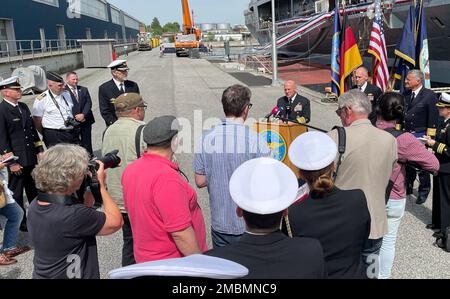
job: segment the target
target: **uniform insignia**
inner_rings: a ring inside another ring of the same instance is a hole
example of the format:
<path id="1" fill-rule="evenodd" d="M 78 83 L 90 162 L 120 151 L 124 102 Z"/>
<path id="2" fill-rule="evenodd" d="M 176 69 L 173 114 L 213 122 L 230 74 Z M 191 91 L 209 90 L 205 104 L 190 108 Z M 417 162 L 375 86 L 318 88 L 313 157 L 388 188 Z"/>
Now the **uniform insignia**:
<path id="1" fill-rule="evenodd" d="M 17 119 L 13 119 L 13 122 L 18 122 L 22 120 L 19 118 L 15 118 Z"/>
<path id="2" fill-rule="evenodd" d="M 47 94 L 43 93 L 37 97 L 36 96 L 36 100 L 40 101 L 41 100 L 45 98 L 47 96 L 45 95 Z"/>
<path id="3" fill-rule="evenodd" d="M 303 106 L 300 104 L 296 106 L 295 106 L 294 110 L 295 112 L 299 112 L 303 110 Z"/>

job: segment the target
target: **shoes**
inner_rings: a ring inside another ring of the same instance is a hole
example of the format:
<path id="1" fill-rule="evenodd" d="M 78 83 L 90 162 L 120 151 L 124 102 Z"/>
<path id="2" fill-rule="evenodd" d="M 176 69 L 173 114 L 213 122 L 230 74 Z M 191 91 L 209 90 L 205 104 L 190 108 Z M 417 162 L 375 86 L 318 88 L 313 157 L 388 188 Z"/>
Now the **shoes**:
<path id="1" fill-rule="evenodd" d="M 24 232 L 28 232 L 27 226 L 26 222 L 22 222 L 20 226 L 20 231 Z"/>
<path id="2" fill-rule="evenodd" d="M 432 236 L 433 237 L 437 239 L 439 239 L 443 238 L 443 234 L 441 232 L 437 231 L 438 232 L 434 232 Z"/>
<path id="3" fill-rule="evenodd" d="M 9 258 L 12 258 L 24 253 L 25 253 L 31 250 L 31 248 L 27 246 L 23 246 L 25 247 L 16 247 L 13 249 L 9 250 L 5 252 L 4 253 L 5 256 Z"/>
<path id="4" fill-rule="evenodd" d="M 432 223 L 426 225 L 426 229 L 436 229 L 437 227 Z"/>
<path id="5" fill-rule="evenodd" d="M 17 263 L 17 260 L 16 259 L 7 257 L 5 254 L 0 254 L 0 265 L 11 265 Z"/>
<path id="6" fill-rule="evenodd" d="M 416 204 L 420 204 L 418 205 L 425 203 L 427 199 L 427 197 L 423 196 L 421 196 L 419 195 L 416 201 Z"/>

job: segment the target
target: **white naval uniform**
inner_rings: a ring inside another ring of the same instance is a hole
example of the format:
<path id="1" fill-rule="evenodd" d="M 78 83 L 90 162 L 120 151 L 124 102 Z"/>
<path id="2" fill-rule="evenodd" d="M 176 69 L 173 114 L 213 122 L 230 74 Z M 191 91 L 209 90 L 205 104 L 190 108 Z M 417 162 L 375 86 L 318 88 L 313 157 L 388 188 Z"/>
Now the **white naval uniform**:
<path id="1" fill-rule="evenodd" d="M 43 128 L 50 129 L 73 129 L 73 127 L 66 127 L 64 123 L 69 117 L 73 117 L 72 109 L 74 104 L 70 95 L 69 91 L 64 91 L 59 95 L 57 96 L 53 94 L 55 100 L 58 104 L 60 109 L 57 108 L 49 94 L 52 91 L 47 90 L 36 98 L 33 107 L 32 112 L 32 116 L 42 118 L 42 124 Z"/>

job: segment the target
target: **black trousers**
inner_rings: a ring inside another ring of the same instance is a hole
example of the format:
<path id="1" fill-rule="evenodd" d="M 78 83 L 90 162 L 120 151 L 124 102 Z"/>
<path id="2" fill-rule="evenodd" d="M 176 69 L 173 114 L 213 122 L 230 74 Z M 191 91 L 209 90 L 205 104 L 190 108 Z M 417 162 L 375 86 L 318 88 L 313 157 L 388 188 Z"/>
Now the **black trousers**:
<path id="1" fill-rule="evenodd" d="M 450 174 L 439 173 L 438 176 L 434 177 L 433 182 L 434 183 L 433 190 L 432 215 L 432 223 L 435 227 L 440 228 L 441 233 L 444 233 L 446 228 L 450 226 Z"/>
<path id="2" fill-rule="evenodd" d="M 31 173 L 35 166 L 27 166 L 22 169 L 22 175 L 16 175 L 9 172 L 9 184 L 8 186 L 13 193 L 13 198 L 22 209 L 24 212 L 23 222 L 26 222 L 26 215 L 24 205 L 24 198 L 23 196 L 25 191 L 27 197 L 28 203 L 31 203 L 36 197 L 38 193 L 36 188 L 35 183 L 31 175 Z"/>
<path id="3" fill-rule="evenodd" d="M 419 185 L 418 192 L 419 196 L 428 197 L 431 187 L 431 181 L 430 174 L 424 171 L 419 171 L 412 167 L 406 166 L 406 181 L 407 187 L 412 189 L 417 175 L 418 175 L 419 179 Z"/>
<path id="4" fill-rule="evenodd" d="M 79 129 L 75 130 L 71 130 L 67 131 L 63 130 L 49 129 L 44 128 L 43 131 L 43 138 L 45 145 L 46 143 L 47 148 L 51 147 L 57 144 L 63 143 L 76 144 L 80 144 L 79 134 L 80 135 Z"/>
<path id="5" fill-rule="evenodd" d="M 130 221 L 127 213 L 122 213 L 123 221 L 124 219 L 124 224 L 122 228 L 123 236 L 123 243 L 122 254 L 122 266 L 126 266 L 131 265 L 136 263 L 134 256 L 133 247 L 133 239 Z"/>
<path id="6" fill-rule="evenodd" d="M 82 124 L 80 130 L 80 145 L 87 150 L 90 155 L 93 156 L 92 139 L 92 135 L 91 133 L 92 129 L 92 125 L 90 124 L 86 125 Z"/>

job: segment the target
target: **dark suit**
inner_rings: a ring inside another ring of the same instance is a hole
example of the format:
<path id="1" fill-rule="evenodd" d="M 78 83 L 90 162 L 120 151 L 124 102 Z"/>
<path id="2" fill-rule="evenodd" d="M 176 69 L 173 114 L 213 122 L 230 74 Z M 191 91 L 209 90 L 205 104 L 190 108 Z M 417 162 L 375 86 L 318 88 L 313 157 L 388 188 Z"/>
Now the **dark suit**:
<path id="1" fill-rule="evenodd" d="M 78 114 L 84 114 L 85 120 L 81 125 L 80 129 L 81 145 L 93 156 L 92 141 L 91 133 L 92 129 L 92 125 L 95 121 L 92 111 L 92 102 L 90 94 L 87 88 L 82 86 L 77 86 L 78 100 L 69 86 L 66 85 L 66 90 L 70 93 L 72 100 L 74 104 L 72 111 L 74 116 Z"/>
<path id="2" fill-rule="evenodd" d="M 248 268 L 249 273 L 244 279 L 317 279 L 326 278 L 326 273 L 322 248 L 318 240 L 307 238 L 289 238 L 279 231 L 265 235 L 252 235 L 245 232 L 239 241 L 230 245 L 223 247 L 219 247 L 206 252 L 206 255 L 213 256 L 230 260 L 240 264 Z"/>
<path id="3" fill-rule="evenodd" d="M 365 196 L 362 190 L 341 190 L 335 187 L 332 192 L 324 196 L 320 196 L 311 194 L 310 197 L 289 207 L 289 212 L 288 216 L 293 236 L 314 238 L 318 239 L 321 243 L 323 247 L 326 266 L 329 278 L 363 279 L 367 278 L 366 271 L 361 254 L 365 241 L 369 238 L 371 220 Z"/>
<path id="4" fill-rule="evenodd" d="M 438 172 L 438 175 L 433 178 L 433 194 L 432 217 L 432 224 L 437 228 L 439 228 L 441 233 L 444 234 L 446 228 L 450 226 L 450 120 L 445 121 L 442 119 L 439 123 L 436 138 L 436 142 L 433 149 L 440 163 L 440 168 Z"/>
<path id="5" fill-rule="evenodd" d="M 367 95 L 372 94 L 373 96 L 373 100 L 371 101 L 372 107 L 372 111 L 369 115 L 369 119 L 374 126 L 376 125 L 377 115 L 377 111 L 378 103 L 379 99 L 383 93 L 382 92 L 380 88 L 376 86 L 369 83 L 367 83 L 367 85 L 364 91 L 363 92 Z M 360 89 L 356 85 L 351 88 L 353 89 Z"/>
<path id="6" fill-rule="evenodd" d="M 406 105 L 406 111 L 404 123 L 404 129 L 409 132 L 413 133 L 416 137 L 420 137 L 423 135 L 428 135 L 434 137 L 436 134 L 436 129 L 439 113 L 436 106 L 437 100 L 436 94 L 432 91 L 423 87 L 413 101 L 411 101 L 412 94 L 411 90 L 405 94 L 406 100 L 405 107 Z M 420 198 L 423 198 L 423 202 L 427 198 L 430 191 L 431 185 L 430 174 L 419 170 L 419 179 L 420 183 L 418 192 Z M 407 189 L 412 190 L 416 175 L 416 170 L 410 167 L 406 167 L 407 185 Z"/>
<path id="7" fill-rule="evenodd" d="M 31 173 L 37 163 L 37 154 L 44 151 L 43 144 L 36 130 L 32 119 L 30 110 L 26 104 L 19 102 L 17 107 L 14 107 L 5 101 L 1 101 L 0 106 L 0 154 L 5 154 L 12 153 L 19 158 L 18 163 L 23 167 L 21 175 L 9 174 L 9 187 L 14 194 L 13 196 L 16 202 L 24 209 L 23 198 L 23 190 L 25 189 L 28 201 L 30 202 L 37 196 L 37 192 L 34 181 L 32 178 Z M 23 221 L 27 221 L 25 215 Z"/>
<path id="8" fill-rule="evenodd" d="M 106 126 L 110 126 L 112 124 L 117 121 L 117 117 L 115 113 L 115 109 L 114 104 L 110 101 L 116 98 L 122 94 L 122 93 L 118 88 L 114 81 L 115 80 L 111 80 L 106 82 L 99 87 L 99 104 L 100 112 L 104 120 L 105 120 Z M 140 93 L 139 87 L 136 83 L 132 81 L 126 80 L 124 84 L 125 93 Z"/>
<path id="9" fill-rule="evenodd" d="M 283 110 L 279 116 L 295 121 L 303 117 L 305 123 L 308 123 L 311 119 L 310 101 L 306 97 L 301 96 L 297 93 L 294 99 L 290 105 L 289 100 L 286 96 L 277 99 L 277 105 L 279 108 L 283 108 Z M 290 112 L 288 111 L 290 108 Z"/>

